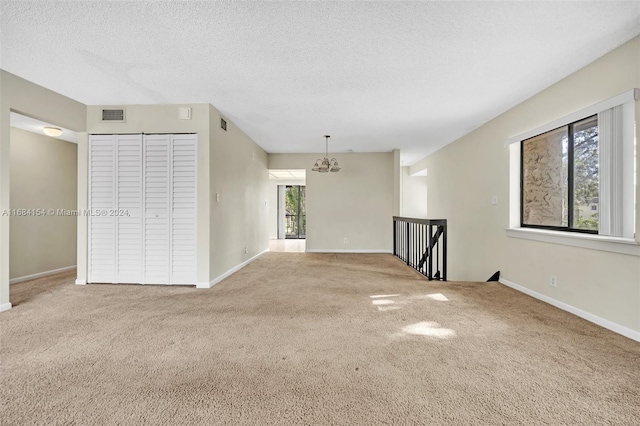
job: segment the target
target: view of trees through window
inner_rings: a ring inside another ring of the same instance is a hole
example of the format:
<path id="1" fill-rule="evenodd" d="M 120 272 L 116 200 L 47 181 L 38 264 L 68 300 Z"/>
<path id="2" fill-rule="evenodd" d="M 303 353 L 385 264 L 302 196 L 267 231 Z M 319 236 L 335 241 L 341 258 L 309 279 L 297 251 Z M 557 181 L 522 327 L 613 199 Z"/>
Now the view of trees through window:
<path id="1" fill-rule="evenodd" d="M 305 186 L 287 186 L 285 193 L 285 234 L 286 238 L 305 238 L 306 234 L 306 213 L 305 200 L 306 190 Z"/>
<path id="2" fill-rule="evenodd" d="M 596 116 L 573 124 L 573 196 L 573 228 L 598 231 L 599 223 L 599 189 L 598 166 L 598 129 Z"/>
<path id="3" fill-rule="evenodd" d="M 522 226 L 529 226 L 556 229 L 576 230 L 586 232 L 597 232 L 599 225 L 598 133 L 597 116 L 593 116 L 526 140 L 522 142 L 522 161 L 521 165 L 522 187 L 522 209 L 521 220 Z"/>

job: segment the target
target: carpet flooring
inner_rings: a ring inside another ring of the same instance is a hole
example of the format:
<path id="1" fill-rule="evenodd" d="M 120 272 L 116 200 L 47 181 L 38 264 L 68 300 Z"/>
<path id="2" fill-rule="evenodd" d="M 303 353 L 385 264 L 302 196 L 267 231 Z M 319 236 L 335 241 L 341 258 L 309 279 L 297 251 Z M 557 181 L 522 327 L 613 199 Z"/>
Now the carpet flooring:
<path id="1" fill-rule="evenodd" d="M 0 423 L 8 425 L 126 425 L 139 424 L 182 425 L 214 424 L 307 425 L 443 424 L 464 425 L 640 425 L 640 344 L 496 283 L 429 282 L 391 255 L 268 253 L 208 291 L 189 287 L 99 285 L 75 286 L 72 273 L 11 285 L 11 298 L 14 308 L 0 315 Z"/>

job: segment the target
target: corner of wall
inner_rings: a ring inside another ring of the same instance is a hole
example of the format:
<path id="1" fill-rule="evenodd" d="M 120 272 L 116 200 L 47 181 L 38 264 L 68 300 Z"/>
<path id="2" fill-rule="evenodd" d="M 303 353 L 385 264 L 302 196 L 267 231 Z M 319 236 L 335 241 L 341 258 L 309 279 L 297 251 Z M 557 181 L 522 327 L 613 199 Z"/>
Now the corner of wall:
<path id="1" fill-rule="evenodd" d="M 210 105 L 210 190 L 211 204 L 210 227 L 210 278 L 218 277 L 267 249 L 268 245 L 268 173 L 267 169 L 268 155 L 260 146 L 214 107 Z M 220 118 L 226 120 L 226 130 L 222 129 Z"/>
<path id="2" fill-rule="evenodd" d="M 400 156 L 400 149 L 396 149 L 392 150 L 393 156 L 393 216 L 402 216 L 402 170 Z"/>

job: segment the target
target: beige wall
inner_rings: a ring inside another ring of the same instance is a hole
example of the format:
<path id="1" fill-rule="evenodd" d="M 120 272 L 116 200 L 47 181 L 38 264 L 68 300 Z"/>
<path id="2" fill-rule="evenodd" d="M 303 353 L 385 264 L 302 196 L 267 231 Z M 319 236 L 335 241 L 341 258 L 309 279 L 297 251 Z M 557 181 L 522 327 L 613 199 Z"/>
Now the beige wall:
<path id="1" fill-rule="evenodd" d="M 414 218 L 427 218 L 427 176 L 409 176 L 410 169 L 407 165 L 401 168 L 401 207 L 400 216 Z"/>
<path id="2" fill-rule="evenodd" d="M 81 139 L 86 128 L 86 106 L 78 102 L 4 71 L 0 69 L 0 210 L 10 209 L 10 110 L 78 132 Z M 0 216 L 0 309 L 4 309 L 10 301 L 9 294 L 9 285 L 10 245 L 9 241 L 10 221 L 8 216 Z"/>
<path id="3" fill-rule="evenodd" d="M 278 237 L 278 196 L 278 186 L 283 185 L 294 185 L 305 186 L 305 180 L 274 180 L 270 179 L 268 185 L 268 192 L 269 208 L 268 221 L 269 239 L 277 239 Z"/>
<path id="4" fill-rule="evenodd" d="M 101 111 L 105 106 L 87 106 L 87 133 L 92 134 L 147 133 L 196 133 L 198 137 L 197 149 L 198 155 L 197 174 L 197 283 L 207 283 L 211 280 L 209 274 L 210 252 L 210 239 L 208 238 L 210 226 L 209 196 L 210 174 L 209 151 L 210 147 L 209 104 L 192 104 L 188 105 L 137 105 L 115 106 L 119 108 L 124 106 L 126 113 L 126 122 L 101 122 Z M 78 181 L 85 185 L 81 191 L 79 186 L 78 209 L 88 209 L 88 204 L 86 183 L 88 179 L 87 167 L 88 159 L 87 138 L 79 142 L 79 158 Z M 87 264 L 87 220 L 79 222 L 78 261 L 78 279 L 86 282 Z M 179 107 L 191 107 L 192 115 L 190 120 L 178 120 L 178 113 Z"/>
<path id="5" fill-rule="evenodd" d="M 342 169 L 339 173 L 324 173 L 312 172 L 311 168 L 320 154 L 269 154 L 269 169 L 306 169 L 307 223 L 306 251 L 365 251 L 392 252 L 392 219 L 394 206 L 396 202 L 394 196 L 394 153 L 388 153 L 341 153 L 336 155 Z M 342 241 L 347 237 L 348 243 Z"/>
<path id="6" fill-rule="evenodd" d="M 485 280 L 498 269 L 504 278 L 519 285 L 635 331 L 640 330 L 640 257 L 506 237 L 505 230 L 509 225 L 509 149 L 504 146 L 504 140 L 634 88 L 640 87 L 640 39 L 636 38 L 629 42 L 423 160 L 416 168 L 427 168 L 429 217 L 446 217 L 449 222 L 449 275 L 452 280 Z M 550 275 L 557 275 L 557 289 L 548 285 Z M 498 196 L 498 205 L 491 205 L 491 197 Z M 636 102 L 636 115 L 640 118 L 640 106 Z"/>
<path id="7" fill-rule="evenodd" d="M 211 255 L 210 270 L 211 280 L 215 280 L 222 275 L 246 261 L 268 249 L 268 184 L 267 153 L 229 120 L 225 118 L 227 122 L 227 131 L 222 130 L 220 126 L 220 112 L 210 105 L 211 147 L 210 153 L 211 171 L 210 183 L 211 199 L 211 226 L 210 233 Z"/>
<path id="8" fill-rule="evenodd" d="M 12 127 L 10 131 L 11 147 L 11 190 L 10 201 L 13 209 L 55 209 L 76 210 L 77 200 L 77 145 L 72 143 Z M 44 216 L 10 216 L 10 278 L 13 279 L 72 266 L 76 264 L 76 216 L 63 216 L 48 215 Z"/>

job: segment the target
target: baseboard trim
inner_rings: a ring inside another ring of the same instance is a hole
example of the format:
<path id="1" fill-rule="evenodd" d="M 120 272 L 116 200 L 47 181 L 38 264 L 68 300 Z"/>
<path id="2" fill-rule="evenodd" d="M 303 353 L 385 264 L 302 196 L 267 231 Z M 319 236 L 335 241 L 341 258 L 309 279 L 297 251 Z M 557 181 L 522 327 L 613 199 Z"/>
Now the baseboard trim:
<path id="1" fill-rule="evenodd" d="M 196 284 L 196 288 L 201 289 L 207 289 L 211 287 L 210 282 L 199 282 L 197 283 Z"/>
<path id="2" fill-rule="evenodd" d="M 12 304 L 8 302 L 0 305 L 0 312 L 2 312 L 10 310 L 12 308 Z"/>
<path id="3" fill-rule="evenodd" d="M 196 284 L 196 288 L 203 289 L 211 288 L 212 287 L 223 280 L 241 269 L 256 259 L 260 256 L 269 251 L 268 248 L 249 259 L 236 266 L 219 276 L 209 282 L 199 283 Z"/>
<path id="4" fill-rule="evenodd" d="M 557 300 L 517 284 L 504 278 L 500 278 L 499 282 L 504 285 L 561 309 L 614 332 L 636 341 L 640 342 L 640 332 L 634 330 L 611 321 L 597 316 L 568 304 Z"/>
<path id="5" fill-rule="evenodd" d="M 382 249 L 378 250 L 369 250 L 347 249 L 306 249 L 306 253 L 344 253 L 367 254 L 391 254 L 394 252 L 391 250 L 386 250 Z"/>
<path id="6" fill-rule="evenodd" d="M 22 282 L 31 280 L 69 271 L 76 269 L 76 265 L 66 267 L 52 270 L 38 273 L 20 277 L 10 279 L 10 284 L 16 284 Z"/>
<path id="7" fill-rule="evenodd" d="M 76 279 L 75 282 L 76 285 L 85 285 L 87 284 L 87 280 L 85 279 Z"/>

